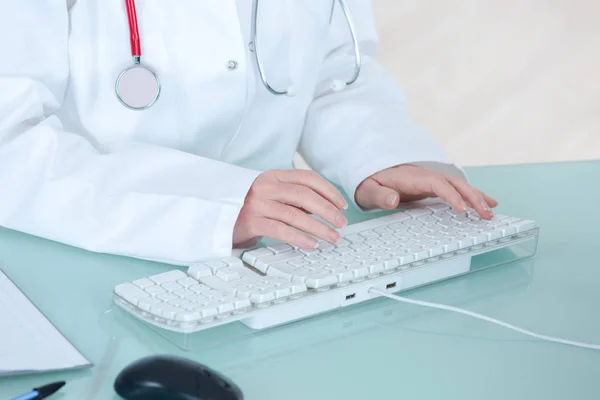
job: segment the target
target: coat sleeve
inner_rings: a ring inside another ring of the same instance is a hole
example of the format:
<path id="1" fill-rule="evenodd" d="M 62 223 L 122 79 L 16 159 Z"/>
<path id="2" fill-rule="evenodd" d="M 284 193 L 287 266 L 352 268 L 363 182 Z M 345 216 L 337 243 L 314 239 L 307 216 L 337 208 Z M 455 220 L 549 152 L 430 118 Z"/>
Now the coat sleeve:
<path id="1" fill-rule="evenodd" d="M 65 1 L 20 0 L 8 3 L 0 13 L 0 123 L 0 224 L 5 227 L 97 252 L 108 253 L 181 265 L 231 254 L 233 227 L 246 195 L 258 172 L 166 148 L 134 143 L 107 153 L 101 152 L 79 132 L 66 131 L 56 113 L 61 106 L 69 73 L 68 40 L 68 15 Z"/>
<path id="2" fill-rule="evenodd" d="M 389 73 L 380 66 L 375 59 L 377 38 L 370 0 L 346 0 L 355 26 L 362 58 L 362 66 L 358 80 L 339 92 L 331 91 L 331 85 L 334 80 L 348 80 L 353 76 L 354 60 L 351 36 L 341 8 L 335 7 L 330 29 L 329 50 L 324 61 L 315 97 L 308 112 L 299 151 L 311 167 L 342 187 L 352 201 L 357 187 L 367 177 L 385 168 L 407 163 L 418 164 L 466 178 L 462 169 L 454 164 L 435 141 L 423 128 L 408 117 L 404 94 Z"/>

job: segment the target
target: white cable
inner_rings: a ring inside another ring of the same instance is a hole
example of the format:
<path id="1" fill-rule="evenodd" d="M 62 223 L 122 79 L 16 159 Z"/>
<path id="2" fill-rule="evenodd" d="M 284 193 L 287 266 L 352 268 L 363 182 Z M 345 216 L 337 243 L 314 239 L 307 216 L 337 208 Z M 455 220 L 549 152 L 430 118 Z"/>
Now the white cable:
<path id="1" fill-rule="evenodd" d="M 384 292 L 372 287 L 369 292 L 378 294 L 385 297 L 401 302 L 449 311 L 458 313 L 499 325 L 504 327 L 538 339 L 568 345 L 596 350 L 600 350 L 600 345 L 596 344 L 591 344 L 553 337 L 536 333 L 516 326 L 490 317 L 456 307 L 412 299 Z"/>

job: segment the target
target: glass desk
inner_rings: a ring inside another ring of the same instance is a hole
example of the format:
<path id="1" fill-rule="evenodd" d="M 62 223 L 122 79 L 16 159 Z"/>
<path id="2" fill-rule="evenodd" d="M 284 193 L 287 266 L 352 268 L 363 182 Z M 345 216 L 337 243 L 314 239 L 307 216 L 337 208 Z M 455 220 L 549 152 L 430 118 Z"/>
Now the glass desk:
<path id="1" fill-rule="evenodd" d="M 88 252 L 0 228 L 0 264 L 3 270 L 94 365 L 91 369 L 0 378 L 0 399 L 9 398 L 53 380 L 67 380 L 67 385 L 51 399 L 118 399 L 111 385 L 120 370 L 135 359 L 152 354 L 173 354 L 188 357 L 218 370 L 238 384 L 250 400 L 342 399 L 351 400 L 398 398 L 439 399 L 597 399 L 600 394 L 600 352 L 537 341 L 502 328 L 459 315 L 397 303 L 384 298 L 278 328 L 251 334 L 232 324 L 225 333 L 187 353 L 113 306 L 111 296 L 115 284 L 162 272 L 172 266 Z M 497 212 L 536 220 L 540 226 L 538 254 L 532 259 L 483 271 L 404 293 L 414 298 L 456 305 L 543 333 L 593 343 L 600 343 L 600 321 L 595 310 L 600 301 L 600 271 L 597 252 L 600 221 L 600 161 L 467 169 L 472 182 L 501 201 Z M 351 209 L 346 213 L 351 223 L 379 214 L 363 214 Z"/>

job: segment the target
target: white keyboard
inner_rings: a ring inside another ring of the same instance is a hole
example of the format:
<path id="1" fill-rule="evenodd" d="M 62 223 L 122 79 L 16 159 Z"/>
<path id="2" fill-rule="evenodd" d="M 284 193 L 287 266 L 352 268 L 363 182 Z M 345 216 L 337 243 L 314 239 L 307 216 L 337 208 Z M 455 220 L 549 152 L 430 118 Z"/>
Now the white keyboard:
<path id="1" fill-rule="evenodd" d="M 246 251 L 241 258 L 228 257 L 190 266 L 186 272 L 175 270 L 117 285 L 114 291 L 114 299 L 117 304 L 139 319 L 168 330 L 189 333 L 235 321 L 239 321 L 254 329 L 263 329 L 329 311 L 377 297 L 368 290 L 372 287 L 390 292 L 400 291 L 468 273 L 470 269 L 472 256 L 512 246 L 525 241 L 537 242 L 538 228 L 535 222 L 497 214 L 491 221 L 481 220 L 475 212 L 458 213 L 444 203 L 434 203 L 348 226 L 339 230 L 343 238 L 335 245 L 321 241 L 315 250 L 305 250 L 283 243 Z"/>

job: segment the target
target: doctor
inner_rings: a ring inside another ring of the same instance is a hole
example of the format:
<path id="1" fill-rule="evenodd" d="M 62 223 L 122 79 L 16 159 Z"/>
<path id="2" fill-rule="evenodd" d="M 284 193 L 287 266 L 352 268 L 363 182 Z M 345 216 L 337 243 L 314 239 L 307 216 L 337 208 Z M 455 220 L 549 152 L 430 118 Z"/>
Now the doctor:
<path id="1" fill-rule="evenodd" d="M 365 209 L 393 209 L 401 202 L 429 196 L 440 196 L 460 211 L 472 206 L 483 218 L 491 218 L 496 201 L 467 184 L 464 176 L 423 129 L 408 118 L 403 94 L 387 72 L 374 61 L 376 34 L 369 0 L 176 0 L 22 0 L 4 2 L 0 18 L 0 225 L 90 250 L 182 265 L 229 254 L 235 248 L 264 235 L 304 247 L 313 247 L 316 242 L 307 233 L 334 243 L 340 237 L 334 229 L 306 214 L 315 214 L 339 228 L 347 223 L 340 210 L 347 206 L 342 194 L 326 180 L 338 183 L 354 204 Z M 297 149 L 316 172 L 293 170 L 291 161 Z"/>

